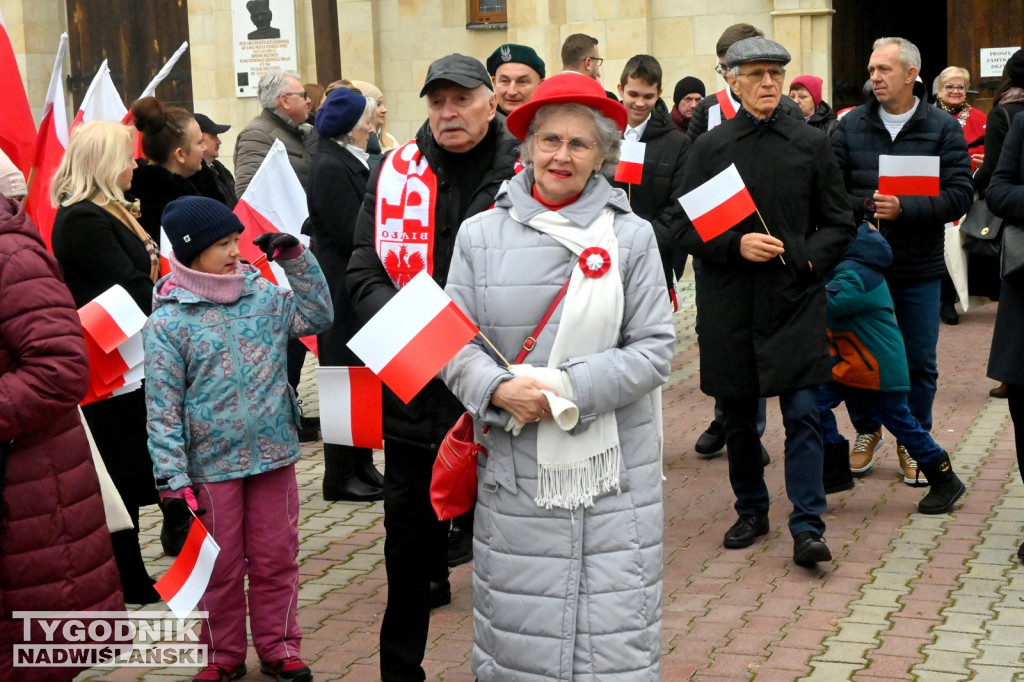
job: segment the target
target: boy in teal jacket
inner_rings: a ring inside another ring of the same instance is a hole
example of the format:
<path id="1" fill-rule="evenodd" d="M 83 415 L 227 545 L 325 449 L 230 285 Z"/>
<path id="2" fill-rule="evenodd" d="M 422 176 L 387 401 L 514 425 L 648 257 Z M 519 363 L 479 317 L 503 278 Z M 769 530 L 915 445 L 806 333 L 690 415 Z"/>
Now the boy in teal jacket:
<path id="1" fill-rule="evenodd" d="M 905 482 L 912 485 L 931 485 L 931 489 L 918 505 L 920 513 L 935 514 L 948 512 L 965 491 L 965 486 L 952 470 L 948 455 L 911 414 L 907 398 L 910 386 L 908 366 L 902 335 L 895 319 L 892 299 L 884 278 L 884 272 L 894 258 L 889 244 L 878 232 L 863 223 L 840 263 L 831 271 L 827 286 L 827 319 L 831 353 L 835 359 L 833 381 L 820 387 L 817 401 L 825 449 L 824 477 L 827 493 L 853 488 L 849 465 L 849 442 L 839 434 L 832 409 L 845 400 L 849 408 L 867 412 L 896 436 L 899 448 L 916 462 L 923 477 L 915 470 L 913 479 L 905 475 Z M 875 464 L 873 460 L 857 473 L 865 473 Z"/>

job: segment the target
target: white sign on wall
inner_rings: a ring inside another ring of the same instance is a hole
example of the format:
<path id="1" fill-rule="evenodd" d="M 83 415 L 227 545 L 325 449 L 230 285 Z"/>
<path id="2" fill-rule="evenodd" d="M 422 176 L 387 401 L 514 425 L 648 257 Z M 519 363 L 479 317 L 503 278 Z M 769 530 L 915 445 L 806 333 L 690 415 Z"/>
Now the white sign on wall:
<path id="1" fill-rule="evenodd" d="M 1002 76 L 1003 69 L 1010 56 L 1020 49 L 1020 47 L 1000 47 L 998 48 L 984 48 L 980 50 L 980 73 L 979 78 L 998 78 Z"/>
<path id="2" fill-rule="evenodd" d="M 237 97 L 257 97 L 257 87 L 260 77 L 267 71 L 274 68 L 297 70 L 294 0 L 231 0 L 233 45 L 235 73 L 235 92 Z"/>

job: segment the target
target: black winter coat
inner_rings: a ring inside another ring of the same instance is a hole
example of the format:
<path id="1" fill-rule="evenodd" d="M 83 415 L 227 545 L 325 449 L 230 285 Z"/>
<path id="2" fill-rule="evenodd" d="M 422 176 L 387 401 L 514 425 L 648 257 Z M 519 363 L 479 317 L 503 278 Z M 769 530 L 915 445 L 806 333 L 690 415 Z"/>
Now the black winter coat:
<path id="1" fill-rule="evenodd" d="M 362 325 L 352 306 L 345 282 L 345 276 L 353 250 L 353 242 L 357 217 L 366 193 L 369 171 L 355 156 L 333 140 L 320 137 L 317 150 L 312 157 L 307 196 L 310 217 L 303 227 L 303 232 L 310 235 L 310 249 L 316 257 L 328 283 L 334 307 L 334 321 L 330 329 L 317 335 L 320 362 L 324 365 L 359 366 L 365 365 L 346 345 Z"/>
<path id="2" fill-rule="evenodd" d="M 151 237 L 160 245 L 160 229 L 163 210 L 168 203 L 183 196 L 202 195 L 226 204 L 215 184 L 204 184 L 202 191 L 189 179 L 168 170 L 162 166 L 150 162 L 138 167 L 134 172 L 129 193 L 139 200 L 141 213 L 139 222 Z"/>
<path id="3" fill-rule="evenodd" d="M 940 193 L 939 197 L 917 196 L 901 196 L 902 215 L 895 221 L 880 220 L 879 229 L 893 248 L 894 262 L 886 277 L 891 282 L 923 281 L 940 277 L 946 272 L 944 257 L 944 223 L 960 219 L 971 205 L 974 196 L 965 137 L 957 120 L 945 112 L 928 105 L 924 85 L 915 82 L 914 91 L 921 101 L 915 112 L 893 141 L 878 113 L 880 105 L 872 94 L 868 103 L 856 108 L 841 119 L 832 137 L 832 147 L 842 172 L 850 203 L 857 221 L 869 220 L 874 223 L 873 213 L 866 207 L 878 187 L 879 155 L 940 156 Z"/>
<path id="4" fill-rule="evenodd" d="M 79 308 L 117 283 L 124 287 L 145 315 L 150 315 L 154 283 L 149 279 L 150 261 L 148 252 L 139 238 L 117 218 L 88 200 L 57 209 L 52 239 L 54 253 L 65 275 L 65 282 Z M 142 505 L 156 503 L 157 496 L 148 448 L 147 420 L 143 390 L 136 391 L 87 405 L 82 409 L 105 465 L 126 503 Z"/>
<path id="5" fill-rule="evenodd" d="M 487 135 L 494 137 L 496 146 L 492 166 L 481 178 L 464 215 L 460 215 L 460 199 L 427 122 L 417 132 L 416 141 L 438 179 L 435 219 L 433 279 L 443 288 L 446 282 L 458 230 L 464 219 L 490 208 L 501 183 L 514 176 L 514 164 L 519 155 L 519 141 L 508 132 L 498 116 L 491 121 Z M 383 399 L 385 438 L 417 447 L 436 450 L 443 437 L 465 409 L 439 379 L 434 379 L 407 405 L 385 387 Z M 376 251 L 374 218 L 379 167 L 371 173 L 364 202 L 357 221 L 353 253 L 346 276 L 346 282 L 354 309 L 361 320 L 365 322 L 380 310 L 397 292 Z"/>
<path id="6" fill-rule="evenodd" d="M 989 360 L 987 376 L 998 381 L 1015 384 L 1024 384 L 1024 355 L 1021 351 L 1024 346 L 1024 288 L 1015 286 L 1003 281 L 1000 295 Z M 1024 149 L 1024 117 L 1016 116 L 1005 139 L 999 161 L 988 188 L 987 203 L 994 214 L 1017 226 L 1024 225 Z"/>
<path id="7" fill-rule="evenodd" d="M 708 131 L 709 110 L 714 106 L 718 105 L 717 93 L 712 93 L 703 98 L 696 108 L 687 129 L 687 135 L 694 141 L 701 135 Z M 798 105 L 791 98 L 784 96 L 780 100 L 781 109 L 779 113 L 795 117 L 803 122 L 804 116 Z M 741 103 L 738 97 L 730 91 L 738 116 Z"/>
<path id="8" fill-rule="evenodd" d="M 635 185 L 612 181 L 612 185 L 626 192 L 634 213 L 651 223 L 654 229 L 668 287 L 673 286 L 672 260 L 674 244 L 674 235 L 683 217 L 683 212 L 678 200 L 682 193 L 682 179 L 685 162 L 691 143 L 688 137 L 676 129 L 663 102 L 660 99 L 652 112 L 640 141 L 646 143 L 643 173 L 641 184 Z"/>
<path id="9" fill-rule="evenodd" d="M 188 179 L 195 187 L 198 192 L 204 196 L 215 198 L 225 204 L 228 208 L 233 209 L 237 203 L 234 178 L 229 170 L 218 160 L 214 159 L 212 163 L 203 162 L 201 170 Z"/>
<path id="10" fill-rule="evenodd" d="M 837 116 L 828 103 L 822 101 L 815 110 L 807 121 L 808 124 L 821 130 L 831 136 L 838 123 Z"/>
<path id="11" fill-rule="evenodd" d="M 985 159 L 982 165 L 975 173 L 973 179 L 975 189 L 983 196 L 987 189 L 997 166 L 1005 139 L 1009 131 L 1010 123 L 1014 116 L 1024 110 L 1024 100 L 994 106 L 988 113 L 985 135 Z M 999 110 L 1004 109 L 1005 114 Z"/>
<path id="12" fill-rule="evenodd" d="M 768 395 L 814 386 L 830 379 L 831 367 L 826 330 L 825 275 L 840 259 L 856 232 L 827 136 L 797 117 L 781 115 L 770 126 L 756 126 L 743 111 L 702 137 L 691 148 L 684 175 L 683 191 L 693 190 L 734 163 L 771 233 L 785 244 L 784 263 L 778 258 L 759 264 L 740 257 L 740 240 L 745 233 L 766 231 L 756 212 L 711 241 L 703 242 L 688 218 L 680 231 L 681 247 L 702 260 L 696 281 L 697 324 L 702 392 L 717 397 Z"/>

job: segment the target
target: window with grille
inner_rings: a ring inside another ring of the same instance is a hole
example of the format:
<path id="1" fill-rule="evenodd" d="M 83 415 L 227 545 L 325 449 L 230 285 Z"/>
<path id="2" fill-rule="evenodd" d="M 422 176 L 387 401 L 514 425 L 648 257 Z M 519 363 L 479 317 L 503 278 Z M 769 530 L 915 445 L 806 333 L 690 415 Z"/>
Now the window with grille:
<path id="1" fill-rule="evenodd" d="M 505 26 L 507 22 L 507 0 L 468 0 L 468 21 L 467 28 L 477 28 Z"/>

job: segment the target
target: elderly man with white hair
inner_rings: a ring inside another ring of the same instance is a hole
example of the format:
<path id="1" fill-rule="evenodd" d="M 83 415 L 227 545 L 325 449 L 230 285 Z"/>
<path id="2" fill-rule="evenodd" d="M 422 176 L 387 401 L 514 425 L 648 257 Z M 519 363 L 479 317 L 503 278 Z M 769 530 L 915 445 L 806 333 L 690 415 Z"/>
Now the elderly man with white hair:
<path id="1" fill-rule="evenodd" d="M 275 69 L 263 74 L 258 85 L 258 96 L 262 111 L 239 132 L 236 142 L 234 160 L 236 195 L 240 198 L 266 156 L 275 139 L 280 139 L 287 150 L 289 160 L 303 187 L 306 187 L 311 161 L 311 155 L 317 145 L 317 135 L 314 129 L 306 123 L 310 109 L 310 101 L 296 72 Z"/>

